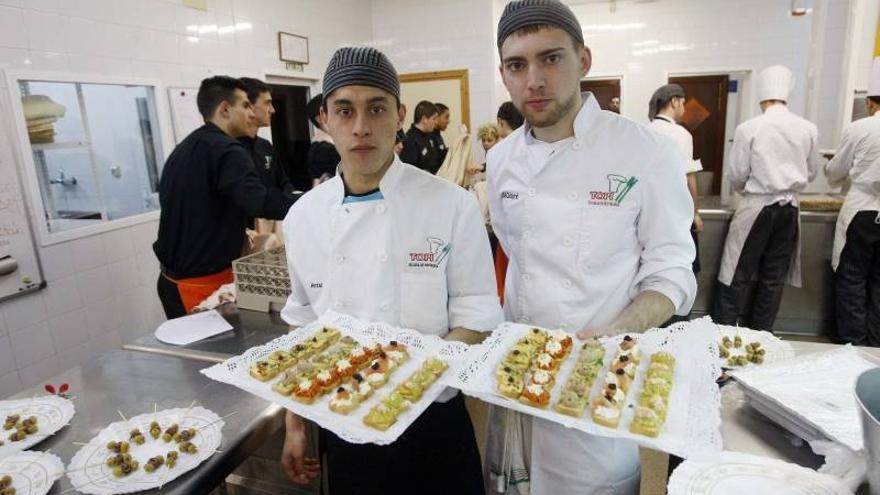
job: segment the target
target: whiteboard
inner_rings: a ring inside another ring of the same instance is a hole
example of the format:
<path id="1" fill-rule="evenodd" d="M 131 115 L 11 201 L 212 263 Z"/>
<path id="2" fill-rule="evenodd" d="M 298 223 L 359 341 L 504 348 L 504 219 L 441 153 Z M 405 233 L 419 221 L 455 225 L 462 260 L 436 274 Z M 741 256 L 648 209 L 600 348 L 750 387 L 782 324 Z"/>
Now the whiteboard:
<path id="1" fill-rule="evenodd" d="M 197 103 L 197 99 L 198 88 L 188 87 L 168 87 L 169 104 L 170 103 L 175 144 L 179 144 L 183 139 L 196 129 L 204 125 L 204 120 L 198 110 Z"/>
<path id="2" fill-rule="evenodd" d="M 0 301 L 43 288 L 45 284 L 38 259 L 34 239 L 16 169 L 11 146 L 0 147 Z M 13 124 L 8 120 L 5 125 Z"/>

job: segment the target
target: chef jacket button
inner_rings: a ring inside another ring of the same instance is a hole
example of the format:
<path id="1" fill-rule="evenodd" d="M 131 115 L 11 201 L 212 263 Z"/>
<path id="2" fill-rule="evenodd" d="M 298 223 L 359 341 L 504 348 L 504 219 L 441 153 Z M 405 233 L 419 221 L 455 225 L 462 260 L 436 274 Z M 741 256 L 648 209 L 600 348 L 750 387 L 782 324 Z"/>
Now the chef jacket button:
<path id="1" fill-rule="evenodd" d="M 530 230 L 526 230 L 522 232 L 522 235 L 523 239 L 527 239 L 531 237 L 531 232 Z"/>
<path id="2" fill-rule="evenodd" d="M 578 194 L 575 192 L 571 192 L 570 194 L 569 192 L 568 198 L 573 201 L 577 200 L 578 198 Z"/>
<path id="3" fill-rule="evenodd" d="M 577 150 L 581 148 L 581 144 L 579 141 L 575 141 L 572 145 L 573 149 Z"/>
<path id="4" fill-rule="evenodd" d="M 567 330 L 569 326 L 567 323 L 563 322 L 559 324 L 559 328 L 562 330 Z"/>
<path id="5" fill-rule="evenodd" d="M 334 258 L 336 264 L 341 264 L 343 263 L 345 258 L 343 255 L 339 254 L 336 254 Z"/>
<path id="6" fill-rule="evenodd" d="M 382 204 L 378 205 L 377 204 L 376 211 L 381 214 L 385 212 L 386 210 L 386 209 L 385 205 L 380 205 Z"/>
<path id="7" fill-rule="evenodd" d="M 523 281 L 528 282 L 532 279 L 531 278 L 529 274 L 522 274 L 521 278 L 522 278 Z"/>
<path id="8" fill-rule="evenodd" d="M 569 237 L 565 237 L 563 240 L 563 245 L 568 247 L 572 245 L 573 243 L 572 239 Z"/>
<path id="9" fill-rule="evenodd" d="M 384 311 L 388 311 L 390 308 L 390 304 L 388 303 L 382 303 L 380 306 L 380 310 Z"/>
<path id="10" fill-rule="evenodd" d="M 562 283 L 563 287 L 567 288 L 567 289 L 572 287 L 572 283 L 571 281 L 566 279 Z"/>
<path id="11" fill-rule="evenodd" d="M 530 188 L 527 190 L 527 194 L 531 197 L 532 197 L 536 196 L 537 192 L 535 188 Z"/>
<path id="12" fill-rule="evenodd" d="M 381 252 L 379 255 L 379 260 L 384 263 L 385 262 L 387 262 L 388 258 L 387 254 L 385 252 Z"/>
<path id="13" fill-rule="evenodd" d="M 337 309 L 342 309 L 345 307 L 345 303 L 341 302 L 342 301 L 338 301 L 334 303 L 334 308 Z"/>

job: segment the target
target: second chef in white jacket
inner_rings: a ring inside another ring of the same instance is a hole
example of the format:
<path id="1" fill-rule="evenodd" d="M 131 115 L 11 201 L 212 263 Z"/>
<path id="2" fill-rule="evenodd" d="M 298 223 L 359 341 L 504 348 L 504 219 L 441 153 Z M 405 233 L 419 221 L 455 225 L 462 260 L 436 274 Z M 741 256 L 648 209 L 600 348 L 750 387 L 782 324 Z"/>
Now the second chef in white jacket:
<path id="1" fill-rule="evenodd" d="M 757 78 L 757 91 L 763 114 L 739 125 L 736 130 L 727 175 L 734 190 L 743 195 L 729 227 L 718 277 L 720 284 L 714 318 L 716 322 L 729 325 L 741 324 L 755 329 L 772 330 L 781 301 L 784 282 L 800 288 L 799 194 L 817 174 L 817 126 L 790 111 L 786 105 L 795 83 L 791 71 L 783 66 L 771 66 L 761 71 Z M 743 308 L 742 298 L 748 285 L 755 277 L 758 281 L 752 308 Z"/>
<path id="2" fill-rule="evenodd" d="M 395 137 L 404 116 L 397 73 L 384 54 L 368 46 L 337 49 L 324 75 L 322 119 L 341 156 L 339 174 L 308 192 L 285 219 L 284 229 L 292 291 L 281 314 L 285 321 L 296 326 L 307 324 L 329 309 L 370 321 L 381 321 L 452 339 L 475 342 L 479 332 L 491 331 L 502 321 L 488 241 L 477 202 L 466 190 L 402 162 L 394 153 Z M 354 444 L 323 430 L 322 445 L 327 463 L 329 493 L 381 493 L 404 488 L 426 493 L 445 493 L 447 488 L 461 494 L 479 494 L 483 489 L 480 460 L 472 426 L 461 394 L 449 388 L 392 445 Z M 318 474 L 316 462 L 306 460 L 302 420 L 288 412 L 283 465 L 292 481 L 305 483 Z"/>
<path id="3" fill-rule="evenodd" d="M 501 75 L 512 100 L 528 122 L 492 149 L 486 162 L 492 224 L 510 261 L 506 276 L 505 313 L 509 320 L 589 335 L 639 331 L 664 323 L 673 313 L 688 314 L 697 290 L 691 266 L 695 251 L 688 231 L 693 219 L 693 206 L 682 172 L 680 155 L 671 142 L 640 125 L 600 108 L 592 94 L 580 94 L 579 82 L 590 69 L 591 59 L 577 19 L 568 7 L 555 0 L 520 0 L 509 3 L 499 21 L 497 42 L 501 58 Z M 530 472 L 531 494 L 637 494 L 640 474 L 637 445 L 629 441 L 589 435 L 534 417 L 530 438 Z"/>

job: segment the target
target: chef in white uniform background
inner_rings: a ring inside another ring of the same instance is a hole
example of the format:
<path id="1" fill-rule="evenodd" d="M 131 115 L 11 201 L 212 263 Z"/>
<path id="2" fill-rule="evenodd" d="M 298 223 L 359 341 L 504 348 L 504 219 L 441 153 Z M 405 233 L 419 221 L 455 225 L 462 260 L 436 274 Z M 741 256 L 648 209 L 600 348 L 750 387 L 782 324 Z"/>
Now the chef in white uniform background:
<path id="1" fill-rule="evenodd" d="M 493 330 L 502 320 L 488 241 L 478 203 L 466 190 L 400 161 L 393 151 L 396 135 L 406 111 L 400 104 L 398 75 L 385 55 L 371 47 L 350 47 L 337 50 L 325 73 L 321 117 L 341 156 L 340 173 L 308 192 L 286 216 L 284 229 L 292 291 L 281 315 L 291 325 L 302 326 L 328 310 L 340 311 L 368 321 L 375 320 L 473 344 L 482 339 L 479 333 Z M 389 486 L 419 487 L 420 493 L 442 493 L 451 485 L 456 493 L 475 494 L 483 492 L 480 458 L 473 430 L 461 394 L 448 388 L 396 442 L 388 446 L 349 444 L 330 432 L 322 431 L 322 445 L 326 454 L 330 493 L 385 493 Z M 315 460 L 306 461 L 302 420 L 289 412 L 282 464 L 292 481 L 302 483 L 317 475 Z"/>
<path id="2" fill-rule="evenodd" d="M 839 147 L 834 157 L 825 167 L 825 172 L 831 184 L 849 183 L 849 189 L 837 220 L 831 263 L 835 273 L 836 313 L 838 336 L 847 343 L 880 347 L 880 60 L 875 58 L 866 103 L 870 116 L 851 123 L 844 129 Z"/>
<path id="3" fill-rule="evenodd" d="M 714 318 L 717 323 L 732 325 L 739 323 L 754 329 L 772 330 L 781 300 L 784 282 L 800 288 L 799 194 L 817 174 L 817 126 L 790 111 L 786 105 L 795 83 L 791 71 L 784 66 L 770 66 L 757 75 L 757 92 L 763 114 L 740 124 L 736 130 L 728 168 L 726 174 L 734 190 L 742 195 L 729 228 L 718 277 L 720 283 Z M 753 279 L 758 279 L 752 308 L 742 308 L 745 290 Z"/>
<path id="4" fill-rule="evenodd" d="M 517 0 L 506 5 L 497 29 L 503 82 L 527 123 L 489 151 L 487 169 L 491 216 L 500 241 L 510 260 L 506 277 L 505 312 L 508 320 L 577 332 L 581 336 L 636 332 L 664 323 L 673 313 L 687 314 L 697 291 L 691 265 L 695 252 L 688 231 L 693 219 L 693 205 L 682 174 L 680 154 L 670 141 L 629 120 L 600 109 L 593 94 L 579 92 L 579 82 L 589 71 L 592 56 L 584 45 L 581 26 L 570 8 L 556 0 Z M 529 441 L 531 494 L 637 494 L 640 475 L 638 449 L 632 442 L 589 435 L 534 417 Z M 487 458 L 502 446 L 489 444 Z"/>
<path id="5" fill-rule="evenodd" d="M 700 160 L 693 158 L 693 138 L 690 132 L 680 124 L 685 114 L 685 106 L 686 96 L 683 88 L 677 84 L 666 84 L 655 91 L 649 103 L 649 118 L 651 122 L 650 128 L 669 138 L 674 142 L 682 157 L 682 164 L 686 177 L 688 189 L 694 204 L 693 223 L 691 227 L 691 233 L 695 246 L 696 254 L 693 264 L 693 270 L 696 275 L 700 270 L 698 235 L 703 229 L 703 221 L 698 212 L 699 206 L 699 200 L 697 188 L 697 173 L 703 170 Z"/>

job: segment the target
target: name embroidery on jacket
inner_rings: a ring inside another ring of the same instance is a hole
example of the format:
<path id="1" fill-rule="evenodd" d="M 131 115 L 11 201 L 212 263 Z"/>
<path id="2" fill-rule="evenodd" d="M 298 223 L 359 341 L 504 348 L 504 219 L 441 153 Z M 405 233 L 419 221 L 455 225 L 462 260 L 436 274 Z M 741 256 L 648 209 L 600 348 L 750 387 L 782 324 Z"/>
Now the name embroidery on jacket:
<path id="1" fill-rule="evenodd" d="M 518 199 L 518 192 L 505 191 L 501 191 L 501 199 L 507 199 L 514 200 Z"/>

